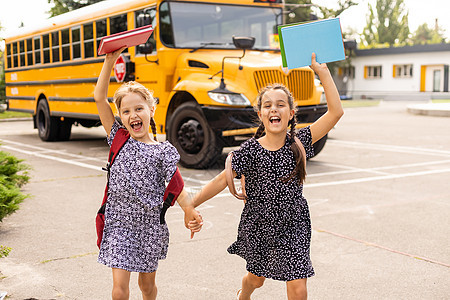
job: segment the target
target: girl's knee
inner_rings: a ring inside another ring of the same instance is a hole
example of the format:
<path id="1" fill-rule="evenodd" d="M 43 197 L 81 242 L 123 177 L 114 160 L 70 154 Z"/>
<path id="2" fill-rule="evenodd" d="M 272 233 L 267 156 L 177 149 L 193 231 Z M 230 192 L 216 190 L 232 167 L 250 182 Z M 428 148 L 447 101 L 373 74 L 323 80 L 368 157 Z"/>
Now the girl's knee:
<path id="1" fill-rule="evenodd" d="M 123 287 L 113 286 L 112 295 L 112 299 L 115 300 L 129 299 L 129 289 Z"/>
<path id="2" fill-rule="evenodd" d="M 257 276 L 251 273 L 248 273 L 245 278 L 248 284 L 253 288 L 258 288 L 262 287 L 265 281 L 265 277 L 263 277 Z"/>
<path id="3" fill-rule="evenodd" d="M 307 298 L 307 292 L 306 279 L 298 279 L 300 280 L 295 280 L 287 282 L 287 289 L 288 299 L 291 300 L 306 300 Z"/>
<path id="4" fill-rule="evenodd" d="M 155 274 L 153 273 L 140 273 L 138 279 L 138 284 L 141 291 L 144 295 L 151 295 L 156 292 L 156 287 Z"/>

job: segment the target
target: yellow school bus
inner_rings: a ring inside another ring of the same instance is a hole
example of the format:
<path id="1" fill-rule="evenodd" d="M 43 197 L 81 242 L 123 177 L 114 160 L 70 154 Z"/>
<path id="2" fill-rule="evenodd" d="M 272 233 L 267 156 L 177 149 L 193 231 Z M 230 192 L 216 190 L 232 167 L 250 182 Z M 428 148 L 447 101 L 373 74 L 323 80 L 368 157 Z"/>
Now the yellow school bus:
<path id="1" fill-rule="evenodd" d="M 282 0 L 196 0 L 192 1 L 176 0 L 107 0 L 46 20 L 39 26 L 22 29 L 12 36 L 5 38 L 5 72 L 8 109 L 31 113 L 40 138 L 45 141 L 69 140 L 73 124 L 88 127 L 100 125 L 93 94 L 97 78 L 101 69 L 104 57 L 97 55 L 97 50 L 102 37 L 127 30 L 152 24 L 154 31 L 146 44 L 128 48 L 124 54 L 121 67 L 126 67 L 125 81 L 136 80 L 152 90 L 158 101 L 155 120 L 159 133 L 164 134 L 178 150 L 181 157 L 180 162 L 184 167 L 205 168 L 214 163 L 225 147 L 238 145 L 256 130 L 256 114 L 252 107 L 259 89 L 270 83 L 277 82 L 284 83 L 292 91 L 298 106 L 297 120 L 304 126 L 317 120 L 327 109 L 323 96 L 323 90 L 310 68 L 301 68 L 288 71 L 282 69 L 276 26 L 282 24 L 283 6 Z M 113 93 L 121 83 L 112 71 L 110 88 L 108 97 L 112 100 Z M 326 137 L 315 145 L 316 154 L 323 148 Z"/>

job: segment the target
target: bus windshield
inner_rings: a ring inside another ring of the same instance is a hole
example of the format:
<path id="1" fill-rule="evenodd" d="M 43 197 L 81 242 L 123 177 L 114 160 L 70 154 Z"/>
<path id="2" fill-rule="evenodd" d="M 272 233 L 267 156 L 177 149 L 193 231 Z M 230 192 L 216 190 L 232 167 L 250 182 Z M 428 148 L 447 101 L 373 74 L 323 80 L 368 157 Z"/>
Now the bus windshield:
<path id="1" fill-rule="evenodd" d="M 179 48 L 227 48 L 231 49 L 235 48 L 232 42 L 232 36 L 240 36 L 255 37 L 255 43 L 254 48 L 262 50 L 274 50 L 279 49 L 277 33 L 277 26 L 281 20 L 281 8 L 263 7 L 256 7 L 216 4 L 189 3 L 173 2 L 164 2 L 160 8 L 161 34 L 161 39 L 166 46 Z"/>

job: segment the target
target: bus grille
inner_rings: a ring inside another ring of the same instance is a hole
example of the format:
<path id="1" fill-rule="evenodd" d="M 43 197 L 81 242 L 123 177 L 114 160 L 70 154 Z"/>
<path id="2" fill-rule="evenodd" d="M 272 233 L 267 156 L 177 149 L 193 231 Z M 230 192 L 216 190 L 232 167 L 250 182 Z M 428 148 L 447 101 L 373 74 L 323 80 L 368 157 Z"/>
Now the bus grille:
<path id="1" fill-rule="evenodd" d="M 254 77 L 256 85 L 258 91 L 265 87 L 266 85 L 274 83 L 281 83 L 288 87 L 292 94 L 295 100 L 306 100 L 311 98 L 313 94 L 314 82 L 313 72 L 306 70 L 291 70 L 287 76 L 282 72 L 278 70 L 262 70 L 254 72 Z"/>

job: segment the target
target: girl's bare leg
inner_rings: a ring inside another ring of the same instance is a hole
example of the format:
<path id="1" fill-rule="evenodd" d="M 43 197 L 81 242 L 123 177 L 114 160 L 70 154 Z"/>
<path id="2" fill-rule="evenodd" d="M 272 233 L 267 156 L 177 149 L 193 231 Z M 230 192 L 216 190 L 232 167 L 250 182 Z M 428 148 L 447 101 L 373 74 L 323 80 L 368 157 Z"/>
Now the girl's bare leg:
<path id="1" fill-rule="evenodd" d="M 307 298 L 307 279 L 305 278 L 301 278 L 303 279 L 298 279 L 286 282 L 287 288 L 287 292 L 288 300 L 306 300 Z"/>
<path id="2" fill-rule="evenodd" d="M 156 271 L 152 273 L 139 273 L 138 282 L 141 292 L 142 292 L 143 300 L 155 300 L 157 295 L 157 289 L 155 280 L 156 276 Z"/>
<path id="3" fill-rule="evenodd" d="M 129 290 L 130 272 L 122 269 L 113 268 L 112 271 L 113 276 L 113 280 L 112 299 L 115 300 L 128 300 L 129 298 Z"/>
<path id="4" fill-rule="evenodd" d="M 242 290 L 239 296 L 239 300 L 249 300 L 251 295 L 254 291 L 255 289 L 259 288 L 264 284 L 265 278 L 266 277 L 259 277 L 249 272 L 243 277 L 242 282 Z"/>

